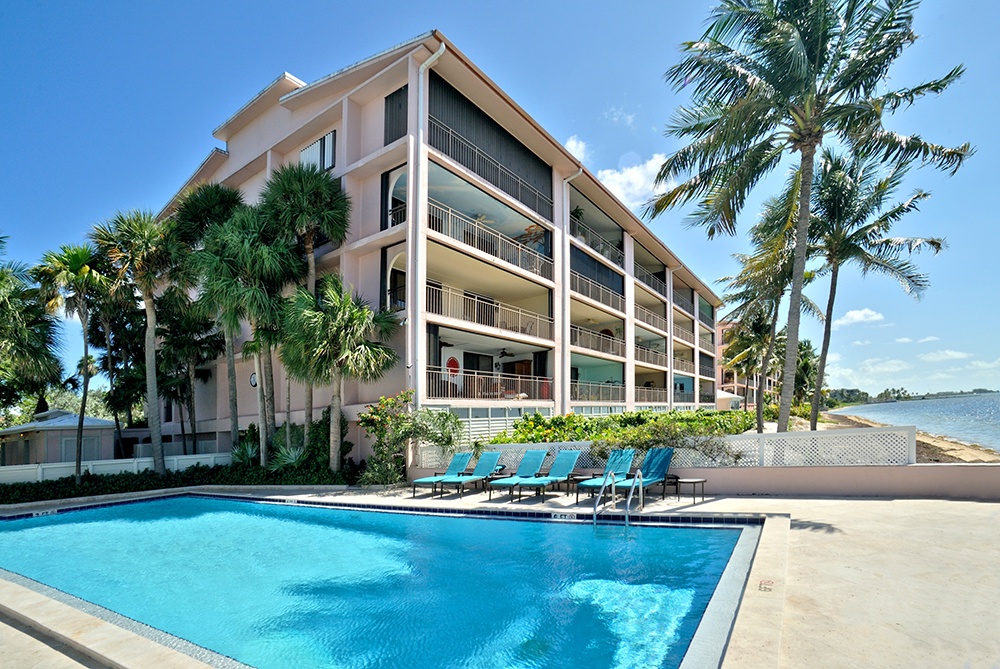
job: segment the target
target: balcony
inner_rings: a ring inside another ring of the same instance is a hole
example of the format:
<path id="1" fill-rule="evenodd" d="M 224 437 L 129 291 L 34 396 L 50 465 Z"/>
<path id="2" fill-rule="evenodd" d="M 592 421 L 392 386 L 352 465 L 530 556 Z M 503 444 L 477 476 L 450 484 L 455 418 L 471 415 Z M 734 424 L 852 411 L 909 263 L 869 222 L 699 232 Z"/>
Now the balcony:
<path id="1" fill-rule="evenodd" d="M 552 382 L 551 378 L 520 375 L 483 372 L 456 372 L 440 367 L 427 367 L 427 397 L 434 399 L 472 399 L 496 401 L 525 400 L 551 400 Z"/>
<path id="2" fill-rule="evenodd" d="M 699 365 L 699 374 L 703 377 L 712 379 L 716 378 L 716 366 Z"/>
<path id="3" fill-rule="evenodd" d="M 499 189 L 551 221 L 553 217 L 553 203 L 550 199 L 465 138 L 434 117 L 429 115 L 429 132 L 428 143 Z"/>
<path id="4" fill-rule="evenodd" d="M 674 290 L 672 294 L 673 303 L 688 313 L 692 315 L 695 313 L 693 301 L 685 296 L 684 294 L 677 290 Z"/>
<path id="5" fill-rule="evenodd" d="M 592 299 L 620 312 L 624 311 L 624 296 L 588 278 L 577 272 L 571 271 L 571 276 L 570 287 L 572 291 Z"/>
<path id="6" fill-rule="evenodd" d="M 480 325 L 551 340 L 553 336 L 553 319 L 543 315 L 500 302 L 492 301 L 449 287 L 440 287 L 427 285 L 427 312 Z"/>
<path id="7" fill-rule="evenodd" d="M 654 290 L 662 296 L 666 297 L 669 293 L 665 282 L 645 268 L 638 264 L 634 264 L 634 274 L 637 279 Z"/>
<path id="8" fill-rule="evenodd" d="M 714 336 L 711 334 L 703 334 L 699 336 L 699 344 L 701 348 L 710 351 L 714 352 Z"/>
<path id="9" fill-rule="evenodd" d="M 552 260 L 508 237 L 438 202 L 428 201 L 429 225 L 430 229 L 520 268 L 549 280 L 553 279 L 553 264 Z"/>
<path id="10" fill-rule="evenodd" d="M 715 321 L 713 313 L 708 313 L 699 310 L 698 315 L 699 320 L 708 327 L 713 328 L 715 327 Z"/>
<path id="11" fill-rule="evenodd" d="M 709 404 L 715 404 L 716 398 L 714 392 L 709 393 L 703 392 L 699 394 L 699 402 Z"/>
<path id="12" fill-rule="evenodd" d="M 693 345 L 695 342 L 695 335 L 693 331 L 687 330 L 676 324 L 673 326 L 673 333 L 676 337 Z"/>
<path id="13" fill-rule="evenodd" d="M 693 361 L 675 357 L 673 360 L 673 367 L 675 371 L 685 372 L 691 374 L 695 374 L 695 366 Z"/>
<path id="14" fill-rule="evenodd" d="M 692 392 L 674 392 L 674 400 L 675 404 L 680 403 L 693 403 L 695 400 L 695 394 Z"/>
<path id="15" fill-rule="evenodd" d="M 402 311 L 406 309 L 406 285 L 401 285 L 387 291 L 387 299 L 386 308 L 393 311 Z"/>
<path id="16" fill-rule="evenodd" d="M 571 325 L 570 332 L 570 344 L 607 354 L 623 357 L 625 344 L 624 340 L 598 332 L 593 331 L 576 325 Z"/>
<path id="17" fill-rule="evenodd" d="M 591 228 L 571 215 L 570 220 L 570 234 L 584 242 L 589 247 L 618 266 L 624 268 L 624 253 L 613 243 L 603 237 Z"/>
<path id="18" fill-rule="evenodd" d="M 403 224 L 407 221 L 407 203 L 402 203 L 391 208 L 388 212 L 388 226 L 392 227 Z"/>
<path id="19" fill-rule="evenodd" d="M 669 389 L 664 388 L 646 387 L 637 386 L 635 389 L 635 401 L 638 403 L 668 403 L 670 400 L 669 393 Z"/>
<path id="20" fill-rule="evenodd" d="M 666 353 L 637 345 L 635 347 L 635 358 L 636 362 L 641 362 L 655 365 L 663 367 L 669 367 L 668 361 L 669 359 Z"/>
<path id="21" fill-rule="evenodd" d="M 635 304 L 635 317 L 642 322 L 652 326 L 664 332 L 669 332 L 669 325 L 666 318 L 641 305 Z"/>
<path id="22" fill-rule="evenodd" d="M 572 381 L 570 385 L 571 401 L 623 402 L 625 401 L 625 388 L 622 384 L 579 381 Z"/>

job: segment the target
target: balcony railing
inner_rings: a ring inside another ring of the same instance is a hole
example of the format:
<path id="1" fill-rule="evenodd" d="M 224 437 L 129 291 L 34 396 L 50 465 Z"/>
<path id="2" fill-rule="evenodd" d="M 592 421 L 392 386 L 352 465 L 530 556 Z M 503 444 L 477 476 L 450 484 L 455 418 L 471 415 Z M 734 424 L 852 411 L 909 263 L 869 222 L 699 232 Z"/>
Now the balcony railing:
<path id="1" fill-rule="evenodd" d="M 388 220 L 387 222 L 389 227 L 393 227 L 405 223 L 407 219 L 407 203 L 402 203 L 390 209 L 388 213 Z"/>
<path id="2" fill-rule="evenodd" d="M 716 374 L 717 372 L 716 367 L 712 366 L 703 365 L 699 365 L 699 374 L 703 377 L 714 379 L 716 378 Z"/>
<path id="3" fill-rule="evenodd" d="M 614 309 L 620 312 L 624 310 L 624 296 L 590 279 L 575 271 L 571 271 L 571 278 L 570 287 L 572 291 L 590 298 Z"/>
<path id="4" fill-rule="evenodd" d="M 641 305 L 635 304 L 635 317 L 642 322 L 657 328 L 664 332 L 669 332 L 669 326 L 666 318 Z"/>
<path id="5" fill-rule="evenodd" d="M 668 357 L 666 353 L 645 347 L 637 345 L 635 347 L 635 358 L 636 362 L 640 362 L 657 365 L 663 367 L 668 367 Z"/>
<path id="6" fill-rule="evenodd" d="M 695 335 L 693 331 L 687 330 L 676 324 L 675 324 L 673 328 L 673 335 L 691 344 L 695 344 Z"/>
<path id="7" fill-rule="evenodd" d="M 704 334 L 699 336 L 699 344 L 703 349 L 715 352 L 714 351 L 714 339 L 713 335 L 709 334 Z"/>
<path id="8" fill-rule="evenodd" d="M 393 311 L 401 311 L 406 309 L 406 286 L 402 285 L 388 290 L 386 308 L 387 308 Z"/>
<path id="9" fill-rule="evenodd" d="M 451 398 L 462 399 L 474 399 L 498 401 L 523 400 L 550 400 L 552 396 L 552 382 L 551 378 L 509 374 L 501 374 L 485 372 L 475 372 L 453 371 L 440 367 L 427 367 L 427 397 L 437 399 Z"/>
<path id="10" fill-rule="evenodd" d="M 663 280 L 656 276 L 651 272 L 637 263 L 634 266 L 634 274 L 637 279 L 654 290 L 661 295 L 665 297 L 669 294 L 666 284 Z"/>
<path id="11" fill-rule="evenodd" d="M 576 381 L 572 381 L 570 385 L 571 401 L 625 402 L 625 388 L 623 384 Z"/>
<path id="12" fill-rule="evenodd" d="M 695 365 L 693 361 L 675 357 L 673 360 L 673 367 L 675 371 L 687 372 L 691 374 L 695 374 Z"/>
<path id="13" fill-rule="evenodd" d="M 603 237 L 591 228 L 571 215 L 570 220 L 570 234 L 580 239 L 592 249 L 620 267 L 624 267 L 624 253 L 613 243 Z"/>
<path id="14" fill-rule="evenodd" d="M 637 386 L 635 389 L 635 400 L 637 403 L 641 402 L 668 403 L 670 399 L 669 394 L 669 389 L 664 388 L 646 387 Z"/>
<path id="15" fill-rule="evenodd" d="M 624 340 L 575 325 L 571 325 L 570 332 L 570 343 L 573 345 L 608 354 L 623 357 L 625 344 Z"/>
<path id="16" fill-rule="evenodd" d="M 428 203 L 429 228 L 492 256 L 550 280 L 553 278 L 553 264 L 552 260 L 508 237 L 442 204 L 432 201 Z"/>
<path id="17" fill-rule="evenodd" d="M 693 403 L 695 399 L 695 394 L 692 392 L 674 392 L 674 403 Z"/>
<path id="18" fill-rule="evenodd" d="M 553 216 L 553 201 L 512 172 L 499 162 L 485 153 L 469 140 L 456 132 L 437 119 L 431 116 L 429 120 L 429 144 L 444 153 L 488 182 L 551 221 Z"/>
<path id="19" fill-rule="evenodd" d="M 709 313 L 699 310 L 698 317 L 701 322 L 707 326 L 714 328 L 715 324 L 715 320 L 713 314 Z"/>
<path id="20" fill-rule="evenodd" d="M 672 294 L 673 302 L 688 313 L 694 315 L 695 313 L 693 301 L 678 290 L 674 290 Z"/>
<path id="21" fill-rule="evenodd" d="M 712 393 L 699 393 L 699 402 L 704 403 L 715 404 L 716 399 L 714 392 Z"/>
<path id="22" fill-rule="evenodd" d="M 465 293 L 450 287 L 440 287 L 427 285 L 427 313 L 435 314 L 512 332 L 540 337 L 546 339 L 552 339 L 553 319 L 543 315 L 500 302 L 493 301 Z"/>

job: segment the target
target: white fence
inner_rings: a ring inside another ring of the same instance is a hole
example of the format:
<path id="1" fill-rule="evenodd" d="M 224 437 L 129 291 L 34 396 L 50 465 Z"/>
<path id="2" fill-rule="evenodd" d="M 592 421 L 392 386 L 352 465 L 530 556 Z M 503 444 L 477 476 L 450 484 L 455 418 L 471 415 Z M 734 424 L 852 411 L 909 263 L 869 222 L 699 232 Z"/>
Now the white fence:
<path id="1" fill-rule="evenodd" d="M 670 466 L 678 468 L 751 467 L 792 467 L 894 465 L 912 464 L 916 462 L 916 427 L 883 427 L 876 428 L 842 429 L 826 431 L 731 435 L 722 439 L 728 451 L 738 455 L 735 464 L 731 457 L 713 457 L 699 450 L 676 449 Z M 513 471 L 526 450 L 548 449 L 544 469 L 561 449 L 582 450 L 577 469 L 602 469 L 605 462 L 590 454 L 591 441 L 539 444 L 504 444 L 486 445 L 486 450 L 501 451 L 500 463 Z M 417 467 L 431 469 L 448 465 L 436 447 L 420 447 Z M 643 455 L 637 454 L 632 467 L 641 467 Z"/>
<path id="2" fill-rule="evenodd" d="M 75 462 L 62 462 L 31 465 L 0 466 L 0 483 L 30 482 L 56 479 L 74 475 L 75 471 Z M 124 472 L 136 473 L 148 469 L 153 469 L 153 458 L 144 458 L 90 461 L 82 463 L 82 472 L 89 472 L 93 474 L 114 474 Z M 168 470 L 180 470 L 196 465 L 210 466 L 231 464 L 231 453 L 207 453 L 209 454 L 165 456 L 165 465 Z"/>

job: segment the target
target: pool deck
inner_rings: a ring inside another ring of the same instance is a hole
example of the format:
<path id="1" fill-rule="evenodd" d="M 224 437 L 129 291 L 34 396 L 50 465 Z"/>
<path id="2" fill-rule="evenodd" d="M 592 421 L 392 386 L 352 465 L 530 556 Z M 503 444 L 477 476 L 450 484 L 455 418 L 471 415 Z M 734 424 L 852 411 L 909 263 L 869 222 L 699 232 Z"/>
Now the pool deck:
<path id="1" fill-rule="evenodd" d="M 712 498 L 709 480 L 706 501 L 692 504 L 690 495 L 647 502 L 645 514 L 762 514 L 767 517 L 723 665 L 727 669 L 754 669 L 766 667 L 881 668 L 948 667 L 1000 669 L 1000 577 L 1000 503 L 902 499 L 733 497 Z M 403 505 L 418 508 L 482 508 L 589 513 L 588 503 L 573 504 L 573 496 L 549 494 L 544 500 L 526 496 L 519 504 L 502 495 L 488 502 L 484 493 L 433 497 L 425 490 L 411 498 L 409 488 L 375 492 L 255 491 L 255 495 L 356 504 Z M 154 652 L 142 643 L 153 643 L 121 629 L 119 659 L 86 665 L 65 656 L 58 646 L 39 642 L 44 635 L 16 629 L 0 618 L 0 667 L 62 666 L 150 666 L 121 660 Z M 46 607 L 29 597 L 19 604 L 10 602 L 4 590 L 15 584 L 0 580 L 0 611 L 64 641 L 73 641 L 73 630 L 59 629 L 85 613 L 61 611 L 70 622 L 45 620 Z M 174 651 L 171 667 L 207 666 Z M 71 643 L 84 650 L 85 643 Z"/>

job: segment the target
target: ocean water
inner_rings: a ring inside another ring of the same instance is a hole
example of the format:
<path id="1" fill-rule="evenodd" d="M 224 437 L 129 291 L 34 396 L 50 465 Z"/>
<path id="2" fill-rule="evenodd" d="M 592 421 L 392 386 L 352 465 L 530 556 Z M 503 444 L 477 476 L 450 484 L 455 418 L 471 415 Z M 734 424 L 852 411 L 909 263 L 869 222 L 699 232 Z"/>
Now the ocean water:
<path id="1" fill-rule="evenodd" d="M 848 407 L 832 412 L 862 417 L 885 424 L 898 426 L 915 425 L 919 431 L 946 437 L 1000 451 L 1000 393 L 956 397 L 874 404 Z"/>
<path id="2" fill-rule="evenodd" d="M 739 537 L 740 529 L 594 527 L 587 525 L 409 515 L 245 503 L 207 498 L 182 497 L 0 523 L 0 566 L 262 669 L 425 667 L 439 669 L 520 668 L 593 668 L 642 669 L 679 665 Z"/>

